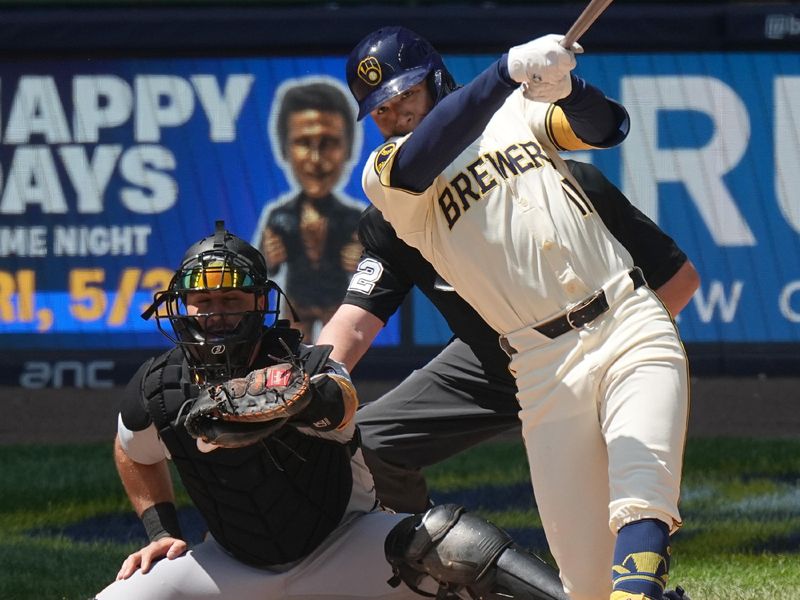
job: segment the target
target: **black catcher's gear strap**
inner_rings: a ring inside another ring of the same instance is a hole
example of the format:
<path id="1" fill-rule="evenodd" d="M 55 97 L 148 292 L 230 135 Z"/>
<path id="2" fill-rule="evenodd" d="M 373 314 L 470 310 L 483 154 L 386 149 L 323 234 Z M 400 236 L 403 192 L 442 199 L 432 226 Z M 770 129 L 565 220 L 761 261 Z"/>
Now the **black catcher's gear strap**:
<path id="1" fill-rule="evenodd" d="M 141 520 L 143 524 L 150 543 L 151 542 L 168 537 L 179 539 L 183 539 L 178 519 L 176 508 L 174 504 L 170 502 L 162 502 L 154 505 L 144 510 L 141 516 Z"/>

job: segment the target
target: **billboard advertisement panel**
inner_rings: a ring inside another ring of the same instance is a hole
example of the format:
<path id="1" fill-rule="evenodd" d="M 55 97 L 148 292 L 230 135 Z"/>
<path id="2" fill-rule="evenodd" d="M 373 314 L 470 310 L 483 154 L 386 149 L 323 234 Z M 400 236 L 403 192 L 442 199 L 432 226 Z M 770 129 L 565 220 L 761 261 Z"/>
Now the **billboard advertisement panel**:
<path id="1" fill-rule="evenodd" d="M 349 97 L 343 82 L 344 56 L 0 61 L 0 337 L 5 361 L 13 362 L 15 352 L 124 351 L 162 347 L 167 343 L 153 324 L 139 318 L 155 291 L 164 288 L 187 246 L 212 231 L 216 219 L 263 250 L 287 292 L 316 328 L 328 318 L 355 263 L 354 216 L 367 203 L 360 186 L 360 173 L 369 151 L 383 141 L 369 118 L 349 129 L 344 119 L 330 123 L 332 147 L 290 148 L 289 98 L 326 89 L 332 104 Z M 580 56 L 577 73 L 623 103 L 631 115 L 631 134 L 619 148 L 571 155 L 596 164 L 632 201 L 671 234 L 694 262 L 702 278 L 701 288 L 678 322 L 686 342 L 800 343 L 800 102 L 800 52 L 705 53 L 600 54 Z M 416 296 L 404 313 L 393 318 L 376 343 L 408 353 L 447 341 L 450 332 L 426 300 Z M 450 55 L 445 58 L 457 80 L 467 82 L 496 58 L 491 56 Z M 304 173 L 303 152 L 328 152 L 327 166 L 318 173 Z"/>

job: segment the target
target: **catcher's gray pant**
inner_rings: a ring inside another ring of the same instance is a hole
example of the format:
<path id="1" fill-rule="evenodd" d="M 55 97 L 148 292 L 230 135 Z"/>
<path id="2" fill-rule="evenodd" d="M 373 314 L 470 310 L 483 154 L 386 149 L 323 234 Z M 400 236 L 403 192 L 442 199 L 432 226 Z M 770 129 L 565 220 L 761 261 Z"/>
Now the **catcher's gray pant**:
<path id="1" fill-rule="evenodd" d="M 425 366 L 415 371 L 398 386 L 376 400 L 361 407 L 355 416 L 361 433 L 364 458 L 373 474 L 377 495 L 384 505 L 401 512 L 422 512 L 428 508 L 428 488 L 420 468 L 435 464 L 502 433 L 520 430 L 519 405 L 516 395 L 517 388 L 509 372 L 488 373 L 468 345 L 456 338 Z"/>
<path id="2" fill-rule="evenodd" d="M 336 529 L 315 552 L 288 571 L 280 572 L 250 567 L 230 556 L 211 537 L 182 556 L 172 560 L 162 559 L 145 575 L 138 571 L 129 579 L 115 582 L 98 594 L 96 600 L 180 600 L 214 598 L 245 600 L 286 599 L 342 600 L 357 598 L 367 599 L 414 600 L 420 597 L 404 585 L 394 589 L 386 583 L 393 574 L 384 554 L 384 541 L 389 531 L 407 515 L 378 511 L 359 516 Z"/>

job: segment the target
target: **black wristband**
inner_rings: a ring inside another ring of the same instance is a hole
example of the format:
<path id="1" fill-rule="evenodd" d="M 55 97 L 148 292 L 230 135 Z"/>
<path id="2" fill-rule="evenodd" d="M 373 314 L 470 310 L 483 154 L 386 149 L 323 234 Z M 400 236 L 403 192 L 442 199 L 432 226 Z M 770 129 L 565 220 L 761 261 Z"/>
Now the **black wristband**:
<path id="1" fill-rule="evenodd" d="M 175 505 L 170 502 L 162 502 L 154 505 L 146 509 L 141 515 L 141 519 L 150 542 L 167 537 L 172 537 L 178 539 L 182 539 L 182 535 L 179 524 Z"/>

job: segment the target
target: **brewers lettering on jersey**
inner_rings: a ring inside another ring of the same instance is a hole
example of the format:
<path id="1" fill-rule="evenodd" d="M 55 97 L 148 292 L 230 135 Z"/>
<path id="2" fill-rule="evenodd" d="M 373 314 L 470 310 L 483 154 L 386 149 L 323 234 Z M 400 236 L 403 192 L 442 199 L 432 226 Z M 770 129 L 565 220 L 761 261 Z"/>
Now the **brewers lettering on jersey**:
<path id="1" fill-rule="evenodd" d="M 387 28 L 368 35 L 352 52 L 347 64 L 349 86 L 359 104 L 359 118 L 369 113 L 389 142 L 375 151 L 365 166 L 362 181 L 365 192 L 404 242 L 414 247 L 499 335 L 517 385 L 522 426 L 539 513 L 566 592 L 575 600 L 663 599 L 668 576 L 670 535 L 682 525 L 678 504 L 688 405 L 687 359 L 671 316 L 646 283 L 625 247 L 611 235 L 559 155 L 559 150 L 610 147 L 624 140 L 629 122 L 624 108 L 572 73 L 580 47 L 561 48 L 559 35 L 549 35 L 512 48 L 465 87 L 457 88 L 438 54 L 420 36 L 401 28 Z M 383 77 L 377 82 L 358 78 L 359 63 L 377 60 Z"/>
<path id="2" fill-rule="evenodd" d="M 320 334 L 319 342 L 335 346 L 331 356 L 343 363 L 351 373 L 380 331 L 416 286 L 444 317 L 454 336 L 443 350 L 424 367 L 417 369 L 398 385 L 360 409 L 356 417 L 366 463 L 372 472 L 378 497 L 384 505 L 401 512 L 424 511 L 430 501 L 423 468 L 453 456 L 499 434 L 519 434 L 517 390 L 508 368 L 509 358 L 498 345 L 498 335 L 449 286 L 419 252 L 401 241 L 374 205 L 363 213 L 357 234 L 365 250 L 341 306 Z M 595 166 L 567 159 L 567 165 L 611 233 L 627 248 L 647 280 L 674 316 L 682 310 L 699 286 L 699 276 L 687 256 L 666 233 L 636 208 Z"/>

